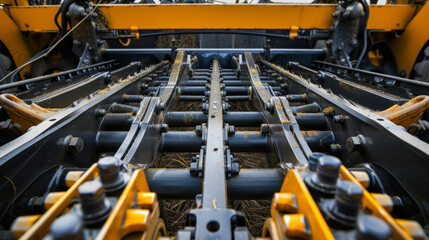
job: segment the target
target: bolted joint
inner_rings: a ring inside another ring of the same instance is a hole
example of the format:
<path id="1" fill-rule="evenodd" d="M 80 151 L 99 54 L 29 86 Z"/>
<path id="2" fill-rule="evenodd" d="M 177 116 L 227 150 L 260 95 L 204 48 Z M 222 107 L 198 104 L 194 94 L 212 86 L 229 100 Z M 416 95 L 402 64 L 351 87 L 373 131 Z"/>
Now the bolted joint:
<path id="1" fill-rule="evenodd" d="M 228 125 L 228 136 L 233 136 L 235 133 L 235 127 L 232 125 Z"/>
<path id="2" fill-rule="evenodd" d="M 112 83 L 112 76 L 110 72 L 109 72 L 104 75 L 104 79 L 103 79 L 105 84 L 107 85 L 111 83 Z"/>
<path id="3" fill-rule="evenodd" d="M 269 125 L 267 124 L 261 124 L 261 125 L 260 129 L 261 133 L 268 133 L 269 131 Z"/>
<path id="4" fill-rule="evenodd" d="M 343 124 L 347 118 L 346 116 L 342 115 L 337 115 L 333 116 L 333 122 L 336 123 Z"/>
<path id="5" fill-rule="evenodd" d="M 168 124 L 161 124 L 160 129 L 160 133 L 164 133 L 168 132 L 169 128 Z"/>
<path id="6" fill-rule="evenodd" d="M 155 110 L 157 115 L 158 115 L 163 111 L 165 110 L 165 106 L 163 102 L 158 102 L 156 105 Z"/>
<path id="7" fill-rule="evenodd" d="M 363 135 L 359 135 L 357 136 L 349 137 L 346 142 L 346 147 L 349 152 L 358 151 L 360 152 L 364 150 L 364 147 L 366 143 L 365 137 Z"/>
<path id="8" fill-rule="evenodd" d="M 204 103 L 200 105 L 200 109 L 206 114 L 207 114 L 209 109 L 209 105 L 206 103 Z"/>
<path id="9" fill-rule="evenodd" d="M 83 218 L 86 226 L 90 226 L 104 222 L 107 218 L 111 209 L 111 205 L 107 199 L 105 198 L 105 194 L 103 186 L 101 182 L 97 180 L 92 180 L 94 181 L 89 181 L 85 182 L 78 187 L 78 191 L 80 196 L 81 208 L 83 212 Z"/>
<path id="10" fill-rule="evenodd" d="M 95 115 L 98 119 L 98 117 L 102 117 L 106 115 L 107 111 L 104 109 L 95 109 Z"/>
<path id="11" fill-rule="evenodd" d="M 342 149 L 342 148 L 340 144 L 331 144 L 330 147 L 331 153 L 336 154 L 336 153 L 340 153 Z"/>
<path id="12" fill-rule="evenodd" d="M 274 103 L 272 99 L 271 99 L 266 103 L 265 108 L 265 110 L 269 112 L 271 114 L 275 113 L 274 112 L 274 108 L 275 109 Z"/>
<path id="13" fill-rule="evenodd" d="M 227 112 L 230 108 L 230 104 L 226 103 L 223 103 L 222 105 L 222 109 L 224 114 L 227 113 Z"/>
<path id="14" fill-rule="evenodd" d="M 77 137 L 73 137 L 71 134 L 64 139 L 64 142 L 65 150 L 70 153 L 79 153 L 83 150 L 84 146 L 84 142 L 81 138 Z"/>
<path id="15" fill-rule="evenodd" d="M 197 125 L 195 129 L 195 131 L 196 135 L 201 136 L 202 134 L 202 125 Z"/>
<path id="16" fill-rule="evenodd" d="M 141 91 L 143 91 L 149 88 L 149 85 L 145 83 L 142 83 L 141 86 Z"/>

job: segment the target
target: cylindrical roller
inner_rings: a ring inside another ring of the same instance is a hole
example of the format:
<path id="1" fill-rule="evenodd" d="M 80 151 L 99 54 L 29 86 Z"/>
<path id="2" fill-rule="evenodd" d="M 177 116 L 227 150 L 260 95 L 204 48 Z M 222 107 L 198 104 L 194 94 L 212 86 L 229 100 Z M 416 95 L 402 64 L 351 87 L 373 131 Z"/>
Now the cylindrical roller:
<path id="1" fill-rule="evenodd" d="M 288 94 L 290 95 L 286 95 L 287 100 L 290 102 L 304 102 L 308 99 L 307 98 L 306 94 Z"/>
<path id="2" fill-rule="evenodd" d="M 115 113 L 131 113 L 136 114 L 138 110 L 138 107 L 135 107 L 127 105 L 115 103 L 114 103 L 109 107 L 110 112 Z"/>
<path id="3" fill-rule="evenodd" d="M 135 117 L 130 113 L 115 113 L 113 114 L 106 114 L 104 117 L 102 124 L 102 130 L 117 130 L 115 131 L 129 130 L 130 127 Z"/>
<path id="4" fill-rule="evenodd" d="M 194 132 L 174 131 L 170 131 L 162 134 L 161 139 L 162 137 L 161 147 L 162 151 L 169 152 L 197 152 L 200 150 L 202 143 L 202 138 Z"/>
<path id="5" fill-rule="evenodd" d="M 304 105 L 293 107 L 292 106 L 292 110 L 298 113 L 319 113 L 321 110 L 321 108 L 319 104 L 315 102 L 313 103 Z"/>
<path id="6" fill-rule="evenodd" d="M 266 152 L 268 149 L 268 140 L 267 135 L 257 131 L 245 131 L 243 132 L 237 132 L 233 135 L 228 137 L 228 145 L 233 152 Z"/>
<path id="7" fill-rule="evenodd" d="M 319 151 L 324 151 L 329 149 L 331 144 L 335 144 L 335 137 L 332 131 L 301 131 L 302 135 L 312 151 L 316 152 Z"/>
<path id="8" fill-rule="evenodd" d="M 285 176 L 282 169 L 242 169 L 238 175 L 227 179 L 228 199 L 243 200 L 271 199 L 274 193 L 279 191 Z M 160 199 L 194 199 L 196 195 L 202 193 L 202 178 L 191 176 L 189 169 L 147 169 L 145 173 L 149 186 L 152 192 L 156 192 Z"/>
<path id="9" fill-rule="evenodd" d="M 237 76 L 233 75 L 234 76 L 224 75 L 223 78 L 223 80 L 239 80 L 239 78 Z"/>
<path id="10" fill-rule="evenodd" d="M 179 88 L 179 90 L 181 95 L 202 95 L 207 91 L 209 91 L 210 90 L 204 87 L 192 86 L 191 87 L 187 86 L 183 86 Z M 225 91 L 227 95 L 233 95 L 231 94 L 238 95 L 249 95 L 249 87 L 238 87 L 234 86 L 236 87 L 227 87 L 223 90 Z"/>
<path id="11" fill-rule="evenodd" d="M 323 130 L 327 128 L 327 121 L 325 115 L 322 113 L 298 113 L 295 117 L 297 122 L 299 125 L 300 129 L 319 130 Z"/>
<path id="12" fill-rule="evenodd" d="M 181 95 L 179 99 L 181 101 L 198 101 L 203 102 L 201 101 L 206 101 L 208 98 L 204 96 L 197 96 L 185 95 Z M 251 100 L 251 96 L 228 96 L 224 98 L 231 102 L 240 101 L 247 101 Z"/>
<path id="13" fill-rule="evenodd" d="M 125 139 L 128 133 L 127 131 L 101 131 L 97 133 L 96 139 L 97 149 L 101 152 L 114 152 L 118 150 L 122 143 Z"/>
<path id="14" fill-rule="evenodd" d="M 171 132 L 163 133 L 162 136 L 161 151 L 168 152 L 199 152 L 202 142 L 202 138 L 193 132 L 185 132 L 183 131 L 177 132 L 169 131 Z M 268 143 L 266 134 L 262 134 L 259 132 L 254 131 L 250 132 L 237 132 L 233 135 L 228 137 L 228 145 L 232 152 L 263 152 L 267 151 Z"/>
<path id="15" fill-rule="evenodd" d="M 167 124 L 172 127 L 177 126 L 194 126 L 203 123 L 207 122 L 207 115 L 202 112 L 168 112 L 165 117 Z M 261 112 L 228 112 L 223 115 L 223 119 L 224 123 L 228 123 L 235 126 L 260 126 L 263 121 L 263 116 Z"/>
<path id="16" fill-rule="evenodd" d="M 180 101 L 194 101 L 205 102 L 208 98 L 204 96 L 192 96 L 188 95 L 188 96 L 181 95 L 179 98 Z"/>

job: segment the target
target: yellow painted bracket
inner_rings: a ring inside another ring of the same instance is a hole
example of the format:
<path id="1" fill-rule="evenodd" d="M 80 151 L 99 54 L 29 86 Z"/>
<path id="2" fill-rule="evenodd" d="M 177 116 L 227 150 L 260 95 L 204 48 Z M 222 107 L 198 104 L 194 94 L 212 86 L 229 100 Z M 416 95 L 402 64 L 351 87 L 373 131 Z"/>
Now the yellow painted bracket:
<path id="1" fill-rule="evenodd" d="M 55 114 L 55 112 L 49 110 L 41 107 L 34 103 L 30 105 L 26 103 L 22 100 L 15 96 L 11 94 L 2 94 L 0 97 L 0 104 L 6 111 L 13 122 L 18 124 L 22 127 L 22 131 L 25 132 L 31 127 L 37 125 L 41 122 Z"/>
<path id="2" fill-rule="evenodd" d="M 10 18 L 10 17 L 7 13 L 6 8 L 0 8 L 0 40 L 6 47 L 9 51 L 11 55 L 16 66 L 21 66 L 32 57 L 33 57 L 34 53 L 31 49 L 30 45 L 29 45 L 27 40 L 24 36 L 14 20 Z M 31 72 L 31 65 L 26 67 L 20 72 L 20 76 L 23 78 L 25 72 Z"/>
<path id="3" fill-rule="evenodd" d="M 412 124 L 417 123 L 421 117 L 424 111 L 429 108 L 429 96 L 423 96 L 423 95 L 414 98 L 401 106 L 395 104 L 395 105 L 383 111 L 379 112 L 379 114 L 388 119 L 394 123 L 403 126 L 406 130 Z"/>
<path id="4" fill-rule="evenodd" d="M 120 239 L 132 232 L 146 233 L 147 229 L 154 229 L 159 217 L 159 209 L 156 194 L 149 191 L 149 189 L 144 172 L 140 169 L 134 172 L 127 186 L 123 192 L 109 217 L 97 237 L 98 240 L 107 239 Z"/>
<path id="5" fill-rule="evenodd" d="M 394 54 L 398 67 L 399 72 L 403 71 L 406 73 L 406 77 L 409 77 L 412 71 L 418 55 L 429 39 L 429 28 L 427 27 L 429 12 L 429 3 L 426 3 L 423 7 L 411 21 L 407 25 L 404 32 L 399 38 L 395 38 L 390 46 Z M 383 16 L 380 16 L 380 20 L 382 20 Z M 389 18 L 384 17 L 385 21 Z"/>
<path id="6" fill-rule="evenodd" d="M 362 208 L 370 211 L 372 215 L 377 217 L 385 221 L 389 225 L 392 230 L 393 234 L 393 239 L 407 239 L 411 240 L 412 238 L 405 230 L 400 227 L 392 216 L 377 202 L 365 188 L 363 188 Z M 355 183 L 361 185 L 347 169 L 343 164 L 340 168 L 340 174 L 342 179 L 345 180 L 351 181 Z"/>
<path id="7" fill-rule="evenodd" d="M 46 212 L 42 215 L 20 239 L 22 240 L 26 240 L 43 239 L 49 232 L 50 227 L 55 220 L 66 210 L 70 203 L 73 198 L 78 198 L 79 196 L 78 187 L 83 183 L 87 181 L 92 180 L 97 177 L 98 173 L 97 168 L 97 164 L 94 164 L 80 177 L 78 181 L 73 184 Z"/>
<path id="8" fill-rule="evenodd" d="M 134 34 L 136 35 L 135 39 L 140 39 L 139 30 L 137 26 L 131 26 L 130 28 L 131 32 L 129 33 Z"/>
<path id="9" fill-rule="evenodd" d="M 322 215 L 310 193 L 306 187 L 298 171 L 293 169 L 289 170 L 283 183 L 280 192 L 281 194 L 286 193 L 293 193 L 296 200 L 296 205 L 297 207 L 296 212 L 291 212 L 291 214 L 303 214 L 308 220 L 313 238 L 322 239 L 334 239 L 334 238 L 330 229 Z M 282 215 L 277 209 L 291 209 L 292 204 L 290 198 L 283 198 L 288 201 L 282 201 L 280 199 L 274 199 L 271 212 L 272 218 L 266 221 L 264 228 L 262 237 L 267 236 L 269 231 L 271 234 L 272 239 L 285 239 L 284 234 L 286 230 Z M 279 208 L 275 205 L 279 205 Z"/>
<path id="10" fill-rule="evenodd" d="M 296 39 L 298 36 L 299 27 L 297 26 L 291 26 L 290 32 L 289 35 L 289 39 Z"/>

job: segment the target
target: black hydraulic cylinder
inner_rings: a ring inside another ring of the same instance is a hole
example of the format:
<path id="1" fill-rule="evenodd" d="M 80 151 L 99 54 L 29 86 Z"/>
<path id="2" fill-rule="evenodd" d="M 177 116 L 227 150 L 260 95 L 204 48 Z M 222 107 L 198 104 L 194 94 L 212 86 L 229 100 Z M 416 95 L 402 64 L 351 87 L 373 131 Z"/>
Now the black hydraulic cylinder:
<path id="1" fill-rule="evenodd" d="M 161 151 L 166 152 L 199 152 L 202 144 L 202 137 L 193 132 L 175 131 L 171 131 L 162 134 Z M 268 140 L 267 135 L 256 131 L 246 131 L 244 132 L 237 132 L 233 135 L 228 137 L 228 145 L 232 152 L 263 152 L 267 151 L 268 147 Z"/>
<path id="2" fill-rule="evenodd" d="M 207 115 L 202 112 L 168 112 L 165 117 L 167 124 L 172 127 L 177 126 L 195 126 L 199 124 L 207 122 Z M 223 115 L 223 119 L 224 123 L 227 123 L 231 125 L 244 127 L 253 126 L 260 126 L 263 122 L 263 116 L 261 112 L 228 112 Z"/>
<path id="3" fill-rule="evenodd" d="M 274 193 L 280 191 L 285 175 L 282 169 L 242 169 L 238 175 L 227 179 L 228 199 L 241 200 L 245 200 L 272 199 Z M 202 178 L 191 176 L 189 169 L 145 169 L 145 175 L 151 191 L 156 192 L 158 197 L 161 199 L 195 199 L 195 195 L 202 193 Z"/>

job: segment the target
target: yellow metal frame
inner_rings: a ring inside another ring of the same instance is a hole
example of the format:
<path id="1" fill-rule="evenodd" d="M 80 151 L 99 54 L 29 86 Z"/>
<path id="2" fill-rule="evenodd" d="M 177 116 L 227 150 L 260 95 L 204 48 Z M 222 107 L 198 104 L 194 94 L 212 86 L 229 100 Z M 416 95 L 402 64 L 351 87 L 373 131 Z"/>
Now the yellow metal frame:
<path id="1" fill-rule="evenodd" d="M 211 4 L 172 4 L 156 5 L 148 4 L 136 5 L 106 4 L 99 7 L 109 24 L 110 28 L 114 30 L 127 29 L 137 34 L 139 30 L 207 29 L 277 29 L 292 30 L 292 35 L 299 29 L 329 29 L 333 23 L 332 13 L 336 10 L 336 5 L 330 4 L 309 4 L 305 5 L 283 4 L 260 4 L 256 5 L 246 4 L 217 5 Z M 408 76 L 421 49 L 429 38 L 429 29 L 425 26 L 429 12 L 429 4 L 425 5 L 420 11 L 418 6 L 394 4 L 396 5 L 370 5 L 370 17 L 367 26 L 369 30 L 395 31 L 400 30 L 405 30 L 404 34 L 392 42 L 392 48 L 400 71 L 404 70 Z M 20 66 L 37 52 L 31 46 L 21 32 L 37 32 L 58 31 L 53 19 L 59 6 L 26 6 L 20 3 L 26 0 L 19 0 L 18 6 L 7 6 L 0 9 L 0 20 L 1 24 L 0 39 L 10 51 L 16 65 Z M 3 3 L 16 4 L 10 0 L 0 0 Z M 31 68 L 27 67 L 21 74 L 26 71 Z"/>
<path id="2" fill-rule="evenodd" d="M 389 225 L 392 230 L 393 234 L 393 239 L 407 239 L 411 240 L 412 238 L 405 230 L 400 227 L 392 216 L 376 201 L 366 189 L 363 189 L 362 208 L 370 210 L 372 215 L 378 217 L 382 219 Z M 360 184 L 355 178 L 347 169 L 343 164 L 340 168 L 340 174 L 342 179 L 354 182 L 360 185 Z"/>
<path id="3" fill-rule="evenodd" d="M 100 9 L 108 22 L 111 29 L 138 29 L 142 30 L 183 29 L 289 29 L 298 27 L 300 29 L 328 29 L 333 23 L 332 13 L 336 10 L 336 5 L 329 4 L 293 5 L 265 4 L 251 5 L 234 4 L 230 5 L 196 4 L 134 5 L 126 5 L 117 4 L 113 5 L 100 5 Z M 412 19 L 418 7 L 409 5 L 390 5 L 380 6 L 374 5 L 369 7 L 371 12 L 368 24 L 368 29 L 377 30 L 403 30 Z M 33 7 L 9 7 L 10 16 L 21 31 L 57 31 L 53 18 L 59 6 L 35 6 Z"/>
<path id="4" fill-rule="evenodd" d="M 407 26 L 404 33 L 400 37 L 393 40 L 391 47 L 398 65 L 398 70 L 406 72 L 406 77 L 409 77 L 411 73 L 419 53 L 429 39 L 429 29 L 427 26 L 429 18 L 429 2 L 423 6 L 423 7 L 411 21 Z"/>

